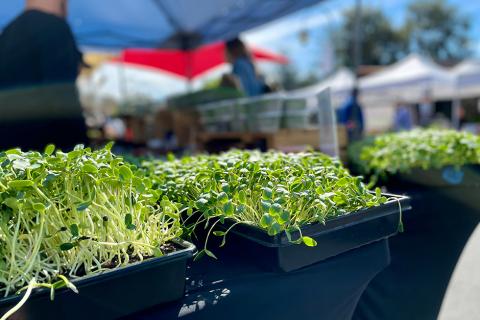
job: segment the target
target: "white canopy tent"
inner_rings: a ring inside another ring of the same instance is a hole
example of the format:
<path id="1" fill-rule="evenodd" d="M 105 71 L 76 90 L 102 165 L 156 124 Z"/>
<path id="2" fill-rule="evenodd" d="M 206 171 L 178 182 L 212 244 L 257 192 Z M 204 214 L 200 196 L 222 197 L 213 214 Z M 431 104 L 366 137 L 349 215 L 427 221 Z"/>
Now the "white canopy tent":
<path id="1" fill-rule="evenodd" d="M 366 94 L 380 94 L 383 96 L 387 95 L 408 101 L 418 101 L 428 92 L 434 100 L 449 99 L 453 96 L 455 79 L 448 70 L 438 65 L 430 59 L 416 54 L 410 54 L 410 55 L 396 63 L 389 66 L 378 72 L 361 79 L 360 84 L 361 90 Z"/>
<path id="2" fill-rule="evenodd" d="M 339 69 L 334 73 L 325 79 L 316 84 L 303 88 L 294 91 L 291 93 L 300 94 L 309 94 L 317 92 L 329 87 L 332 93 L 342 92 L 346 91 L 349 92 L 353 88 L 355 81 L 355 77 L 352 71 L 344 67 Z"/>
<path id="3" fill-rule="evenodd" d="M 330 88 L 330 92 L 332 101 L 333 108 L 338 108 L 348 97 L 355 84 L 355 77 L 354 73 L 347 68 L 344 67 L 339 69 L 331 75 L 326 78 L 318 83 L 313 85 L 292 91 L 288 94 L 295 96 L 310 96 L 314 94 L 322 91 L 326 89 L 326 88 Z"/>
<path id="4" fill-rule="evenodd" d="M 106 62 L 96 69 L 88 76 L 80 77 L 77 81 L 78 91 L 87 116 L 87 120 L 92 121 L 91 124 L 102 123 L 105 117 L 121 113 L 120 106 L 126 107 L 129 103 L 133 102 L 138 105 L 147 105 L 154 108 L 160 106 L 165 97 L 185 90 L 185 81 L 179 78 L 173 77 L 169 74 L 153 69 L 132 65 L 113 62 Z"/>
<path id="5" fill-rule="evenodd" d="M 367 76 L 360 79 L 360 98 L 366 114 L 365 119 L 375 119 L 375 121 L 366 121 L 367 131 L 384 131 L 391 127 L 394 115 L 394 106 L 399 101 L 403 101 L 411 103 L 418 103 L 427 95 L 434 100 L 451 100 L 455 95 L 455 79 L 447 69 L 440 66 L 428 58 L 415 54 L 411 54 L 398 62 L 386 67 L 380 71 Z"/>
<path id="6" fill-rule="evenodd" d="M 462 62 L 457 65 L 450 71 L 451 75 L 455 78 L 457 94 L 457 98 L 471 98 L 480 96 L 480 60 L 469 59 Z"/>
<path id="7" fill-rule="evenodd" d="M 107 62 L 95 70 L 89 77 L 80 77 L 77 83 L 79 90 L 80 96 L 85 106 L 97 112 L 102 112 L 109 114 L 118 110 L 110 110 L 113 106 L 132 100 L 142 100 L 156 102 L 163 100 L 168 94 L 172 94 L 184 90 L 185 85 L 183 80 L 174 78 L 168 74 L 164 74 L 155 70 L 147 68 L 113 62 Z"/>

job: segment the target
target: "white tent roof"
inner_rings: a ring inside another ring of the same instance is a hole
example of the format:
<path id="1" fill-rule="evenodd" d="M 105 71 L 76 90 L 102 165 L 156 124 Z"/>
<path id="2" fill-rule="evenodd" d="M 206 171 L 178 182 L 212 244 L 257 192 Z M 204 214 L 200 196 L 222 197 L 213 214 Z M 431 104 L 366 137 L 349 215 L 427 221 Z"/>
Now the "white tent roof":
<path id="1" fill-rule="evenodd" d="M 415 54 L 411 54 L 399 62 L 387 67 L 380 71 L 365 77 L 360 80 L 360 87 L 363 93 L 374 92 L 378 92 L 382 94 L 394 95 L 398 98 L 402 98 L 408 100 L 417 100 L 423 96 L 428 90 L 433 98 L 440 99 L 445 98 L 449 98 L 453 95 L 455 84 L 455 79 L 448 70 L 438 65 L 428 58 Z"/>
<path id="2" fill-rule="evenodd" d="M 480 60 L 469 59 L 464 61 L 460 63 L 450 70 L 451 75 L 456 79 L 456 93 L 457 97 L 462 98 L 480 97 Z"/>
<path id="3" fill-rule="evenodd" d="M 451 70 L 451 74 L 455 76 L 460 76 L 475 73 L 480 73 L 480 60 L 474 59 L 467 59 L 458 64 L 454 67 Z"/>
<path id="4" fill-rule="evenodd" d="M 451 74 L 455 77 L 457 82 L 457 86 L 461 88 L 466 87 L 475 87 L 480 88 L 480 60 L 469 59 L 462 62 L 457 65 L 451 69 Z M 480 94 L 480 91 L 476 91 Z"/>
<path id="5" fill-rule="evenodd" d="M 334 73 L 325 79 L 318 83 L 310 86 L 293 91 L 292 93 L 302 95 L 314 94 L 328 87 L 331 89 L 332 95 L 344 91 L 350 91 L 353 87 L 355 83 L 355 76 L 352 71 L 347 68 L 340 68 Z"/>
<path id="6" fill-rule="evenodd" d="M 398 62 L 374 74 L 364 77 L 361 81 L 361 87 L 365 89 L 404 85 L 415 85 L 421 83 L 433 81 L 438 81 L 447 83 L 452 81 L 452 76 L 448 71 L 431 60 L 417 54 L 411 54 L 399 62 Z"/>
<path id="7" fill-rule="evenodd" d="M 92 94 L 99 97 L 112 99 L 118 101 L 134 96 L 144 96 L 154 100 L 160 100 L 172 92 L 181 91 L 185 86 L 184 82 L 171 77 L 167 74 L 162 73 L 152 69 L 144 68 L 126 64 L 121 64 L 114 62 L 109 62 L 104 64 L 94 71 L 82 84 L 79 89 L 82 94 Z"/>

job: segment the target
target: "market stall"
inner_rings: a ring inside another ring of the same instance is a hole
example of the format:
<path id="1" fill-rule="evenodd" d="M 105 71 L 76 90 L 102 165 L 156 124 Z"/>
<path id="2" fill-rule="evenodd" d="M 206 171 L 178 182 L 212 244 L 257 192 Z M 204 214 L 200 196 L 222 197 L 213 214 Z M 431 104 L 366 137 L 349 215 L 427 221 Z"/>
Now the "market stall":
<path id="1" fill-rule="evenodd" d="M 396 104 L 401 103 L 415 104 L 420 102 L 424 99 L 429 99 L 432 103 L 438 101 L 452 101 L 455 94 L 455 78 L 450 74 L 449 70 L 437 64 L 429 58 L 413 53 L 403 59 L 376 72 L 361 78 L 359 83 L 360 91 L 360 100 L 364 108 L 365 119 L 376 119 L 376 121 L 366 121 L 367 132 L 384 132 L 392 128 Z M 447 118 L 453 118 L 453 113 L 449 112 Z M 451 106 L 447 103 L 450 107 L 445 108 L 451 111 Z"/>

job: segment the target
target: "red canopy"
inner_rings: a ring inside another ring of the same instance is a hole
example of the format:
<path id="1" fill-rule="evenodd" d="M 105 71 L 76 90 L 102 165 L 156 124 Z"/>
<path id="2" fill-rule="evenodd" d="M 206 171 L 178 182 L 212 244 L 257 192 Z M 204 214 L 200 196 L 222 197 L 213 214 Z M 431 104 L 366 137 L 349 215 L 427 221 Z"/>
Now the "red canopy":
<path id="1" fill-rule="evenodd" d="M 225 55 L 225 44 L 222 42 L 215 43 L 203 46 L 191 51 L 161 49 L 128 49 L 123 51 L 120 57 L 115 59 L 117 61 L 147 66 L 164 70 L 188 79 L 192 79 L 201 75 L 205 72 L 214 68 L 226 62 Z M 251 48 L 251 54 L 257 60 L 264 60 L 283 64 L 288 63 L 287 58 L 281 55 L 270 52 L 266 50 L 255 48 Z"/>

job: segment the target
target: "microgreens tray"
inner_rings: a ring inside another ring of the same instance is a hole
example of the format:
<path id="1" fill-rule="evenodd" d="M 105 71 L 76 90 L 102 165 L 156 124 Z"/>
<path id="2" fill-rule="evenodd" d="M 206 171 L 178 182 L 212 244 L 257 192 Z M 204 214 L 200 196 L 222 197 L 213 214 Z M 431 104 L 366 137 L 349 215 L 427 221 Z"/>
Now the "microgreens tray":
<path id="1" fill-rule="evenodd" d="M 301 228 L 302 236 L 308 236 L 316 241 L 316 246 L 311 247 L 303 244 L 296 244 L 289 240 L 287 234 L 283 232 L 270 237 L 265 230 L 255 226 L 244 224 L 237 224 L 230 232 L 225 243 L 225 251 L 233 251 L 243 253 L 250 257 L 253 262 L 268 270 L 289 272 L 321 261 L 367 244 L 395 235 L 401 227 L 401 214 L 407 210 L 411 209 L 409 197 L 384 194 L 390 199 L 385 203 L 375 207 L 364 209 L 327 220 L 324 224 L 319 223 L 306 225 Z M 226 230 L 234 224 L 234 220 L 226 219 L 224 224 L 219 225 L 219 228 Z M 291 233 L 291 239 L 300 238 L 300 232 Z"/>
<path id="2" fill-rule="evenodd" d="M 365 145 L 360 145 L 358 152 L 360 152 L 360 167 L 367 171 L 376 175 L 380 175 L 402 173 L 407 173 L 413 169 L 438 169 L 450 166 L 459 167 L 470 164 L 480 164 L 480 137 L 470 133 L 451 130 L 425 129 L 417 129 L 411 131 L 386 134 L 377 137 L 372 141 L 366 141 Z"/>
<path id="3" fill-rule="evenodd" d="M 70 319 L 117 319 L 159 304 L 170 302 L 182 297 L 184 293 L 185 281 L 185 276 L 187 261 L 191 259 L 195 248 L 192 244 L 181 240 L 176 240 L 171 243 L 175 246 L 176 251 L 157 257 L 152 258 L 113 270 L 81 277 L 71 281 L 80 292 L 76 293 L 67 288 L 55 289 L 54 301 L 50 301 L 50 289 L 36 289 L 22 308 L 11 319 Z M 12 296 L 0 300 L 0 310 L 2 314 L 10 309 L 20 301 L 21 296 Z"/>

